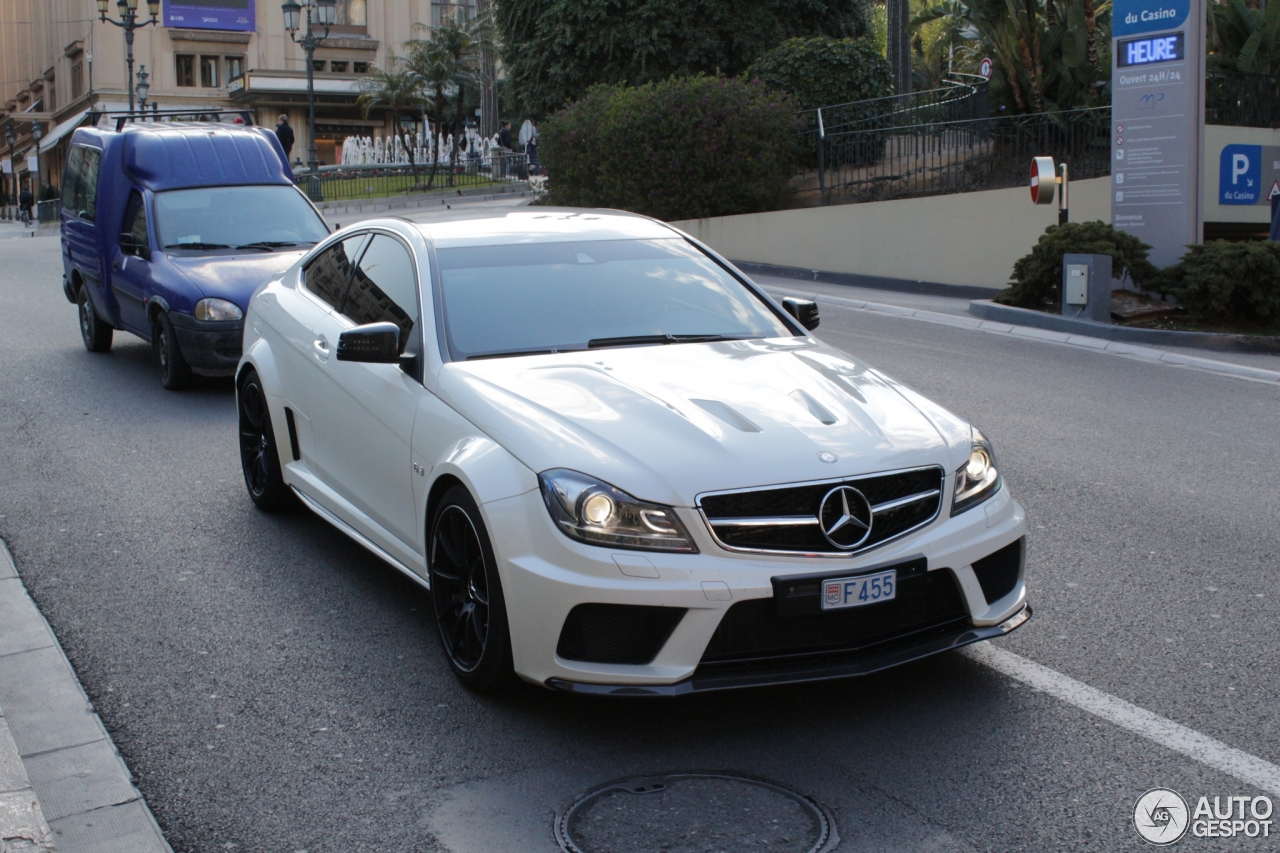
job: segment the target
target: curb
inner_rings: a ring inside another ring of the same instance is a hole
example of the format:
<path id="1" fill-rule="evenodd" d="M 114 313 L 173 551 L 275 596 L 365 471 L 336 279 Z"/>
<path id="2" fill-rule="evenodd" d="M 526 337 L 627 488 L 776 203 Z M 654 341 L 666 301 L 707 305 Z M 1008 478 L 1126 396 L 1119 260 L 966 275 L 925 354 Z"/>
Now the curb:
<path id="1" fill-rule="evenodd" d="M 792 290 L 770 286 L 764 288 L 767 292 L 801 297 L 843 307 L 901 317 L 940 325 L 1014 337 L 1027 338 L 1094 351 L 1103 354 L 1132 358 L 1148 362 L 1184 367 L 1223 375 L 1280 385 L 1280 372 L 1159 350 L 1154 348 L 1078 334 L 1071 334 L 1044 329 L 997 322 L 959 315 L 953 315 L 798 290 Z"/>
<path id="2" fill-rule="evenodd" d="M 15 853 L 54 851 L 58 853 L 173 853 L 134 782 L 132 776 L 84 691 L 53 632 L 27 592 L 8 549 L 0 539 L 0 623 L 6 628 L 0 636 L 0 792 L 6 784 L 18 786 L 19 804 L 31 802 L 24 813 L 28 822 L 37 817 L 48 835 L 26 846 L 9 845 Z M 0 793 L 0 838 L 10 843 L 4 808 L 5 795 Z"/>
<path id="3" fill-rule="evenodd" d="M 1258 336 L 1124 327 L 1073 318 L 1022 308 L 997 304 L 988 300 L 970 301 L 969 313 L 983 319 L 1054 331 L 1138 344 L 1179 346 L 1226 351 L 1272 354 L 1280 354 L 1280 336 L 1272 338 Z"/>

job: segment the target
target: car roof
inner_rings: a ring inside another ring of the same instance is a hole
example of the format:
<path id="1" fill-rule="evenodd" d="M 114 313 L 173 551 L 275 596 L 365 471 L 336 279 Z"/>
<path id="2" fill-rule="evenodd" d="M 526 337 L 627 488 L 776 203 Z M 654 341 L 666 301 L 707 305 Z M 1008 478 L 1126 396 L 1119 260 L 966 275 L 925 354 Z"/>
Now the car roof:
<path id="1" fill-rule="evenodd" d="M 256 184 L 293 185 L 293 175 L 275 135 L 263 128 L 224 123 L 157 122 L 128 124 L 118 133 L 98 128 L 80 128 L 72 141 L 106 143 L 114 137 L 123 145 L 123 170 L 135 182 L 153 192 L 181 188 Z"/>
<path id="2" fill-rule="evenodd" d="M 658 239 L 680 237 L 679 233 L 663 223 L 637 215 L 608 210 L 537 207 L 508 213 L 502 217 L 467 219 L 417 224 L 417 228 L 440 248 L 556 242 L 631 239 Z"/>

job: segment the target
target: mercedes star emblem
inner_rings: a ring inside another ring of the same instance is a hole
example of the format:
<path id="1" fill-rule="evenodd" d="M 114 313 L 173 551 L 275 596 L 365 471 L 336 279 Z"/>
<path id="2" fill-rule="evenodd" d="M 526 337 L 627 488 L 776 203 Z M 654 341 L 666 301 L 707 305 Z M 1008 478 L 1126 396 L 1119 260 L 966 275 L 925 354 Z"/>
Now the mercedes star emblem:
<path id="1" fill-rule="evenodd" d="M 835 547 L 846 551 L 855 549 L 869 537 L 873 520 L 870 504 L 862 493 L 853 487 L 841 485 L 831 489 L 823 498 L 819 511 L 819 522 L 825 538 Z"/>

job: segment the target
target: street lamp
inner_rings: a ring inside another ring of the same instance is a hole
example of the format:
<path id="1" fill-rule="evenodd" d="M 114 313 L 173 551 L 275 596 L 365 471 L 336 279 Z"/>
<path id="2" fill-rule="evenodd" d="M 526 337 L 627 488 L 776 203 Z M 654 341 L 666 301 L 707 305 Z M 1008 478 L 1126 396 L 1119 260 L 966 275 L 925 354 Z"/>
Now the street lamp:
<path id="1" fill-rule="evenodd" d="M 135 30 L 150 25 L 159 24 L 160 0 L 147 0 L 147 4 L 150 20 L 139 23 L 137 16 L 138 0 L 117 0 L 117 8 L 120 22 L 107 17 L 108 0 L 96 0 L 101 22 L 110 23 L 124 30 L 127 49 L 127 66 L 126 87 L 128 91 L 130 113 L 134 110 L 133 69 L 134 60 L 133 49 Z"/>
<path id="2" fill-rule="evenodd" d="M 308 168 L 313 172 L 318 169 L 319 163 L 316 145 L 315 118 L 314 69 L 313 57 L 315 49 L 328 37 L 331 27 L 336 19 L 336 0 L 306 0 L 301 4 L 295 0 L 287 0 L 282 5 L 285 27 L 292 41 L 303 48 L 306 58 L 308 104 L 309 111 Z M 305 33 L 300 40 L 297 36 L 304 7 L 306 19 Z M 323 34 L 316 34 L 313 29 L 313 23 L 323 26 Z"/>
<path id="3" fill-rule="evenodd" d="M 19 203 L 17 185 L 17 166 L 14 160 L 14 149 L 16 138 L 13 124 L 9 124 L 6 128 L 6 138 L 9 147 L 10 161 L 10 181 L 13 192 L 13 203 L 15 206 Z"/>
<path id="4" fill-rule="evenodd" d="M 146 110 L 147 97 L 150 85 L 148 81 L 149 73 L 145 71 L 145 65 L 141 65 L 136 77 L 137 81 L 136 86 L 136 91 L 140 110 Z"/>
<path id="5" fill-rule="evenodd" d="M 35 188 L 34 196 L 38 203 L 40 200 L 42 185 L 42 179 L 40 159 L 40 142 L 43 136 L 43 131 L 41 123 L 37 121 L 32 123 L 31 137 L 33 141 L 36 154 L 36 165 Z"/>

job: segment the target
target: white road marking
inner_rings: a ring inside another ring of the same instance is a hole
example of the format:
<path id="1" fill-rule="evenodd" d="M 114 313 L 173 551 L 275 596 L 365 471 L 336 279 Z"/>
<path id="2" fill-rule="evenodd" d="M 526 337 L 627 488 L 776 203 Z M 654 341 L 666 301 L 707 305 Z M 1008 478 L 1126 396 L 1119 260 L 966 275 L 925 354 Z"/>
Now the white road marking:
<path id="1" fill-rule="evenodd" d="M 1174 751 L 1274 795 L 1280 795 L 1280 767 L 1228 745 L 994 645 L 982 643 L 964 648 L 961 653 L 1005 675 Z"/>

